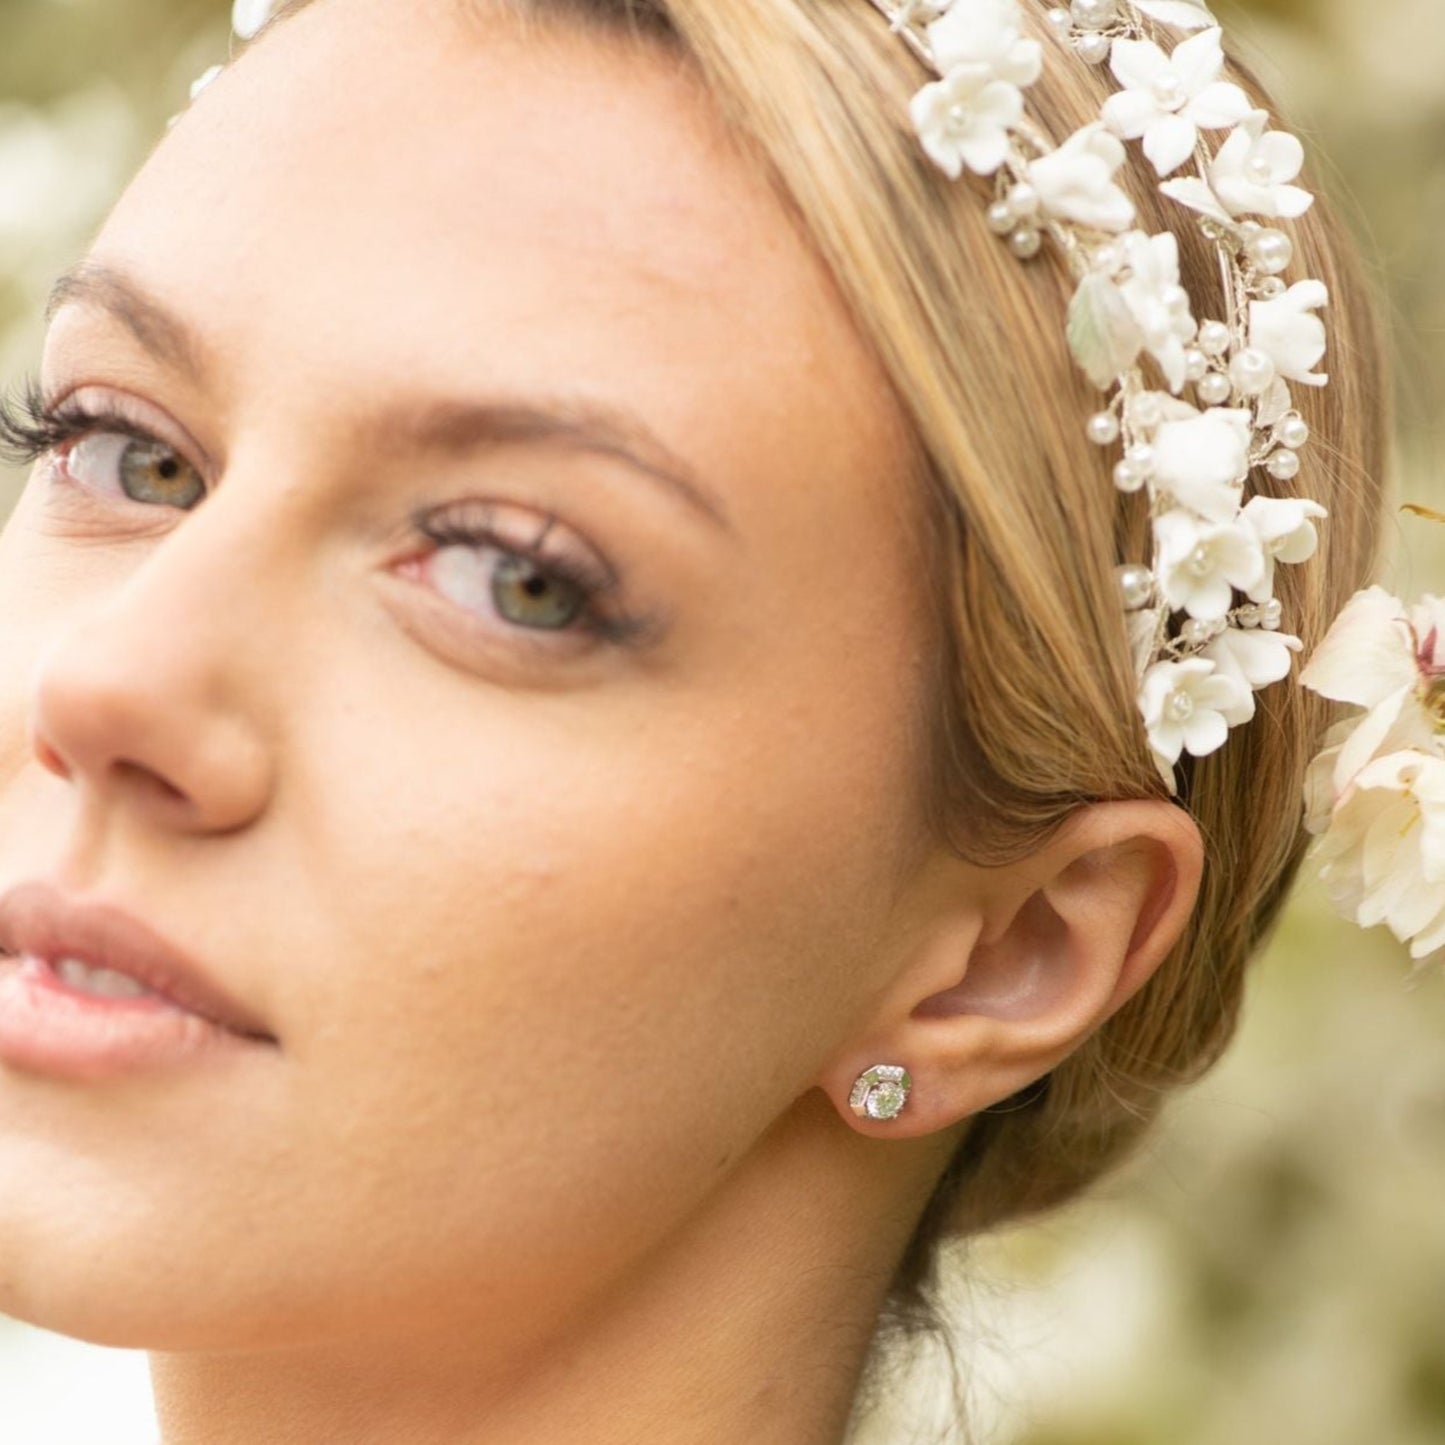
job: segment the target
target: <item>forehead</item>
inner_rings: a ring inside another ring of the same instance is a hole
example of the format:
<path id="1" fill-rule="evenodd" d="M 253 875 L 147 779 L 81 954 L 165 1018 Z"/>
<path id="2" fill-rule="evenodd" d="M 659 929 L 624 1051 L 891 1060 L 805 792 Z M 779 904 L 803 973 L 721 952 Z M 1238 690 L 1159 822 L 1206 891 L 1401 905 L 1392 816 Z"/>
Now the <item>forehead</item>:
<path id="1" fill-rule="evenodd" d="M 460 18 L 453 1 L 319 3 L 276 28 L 216 81 L 168 135 L 112 213 L 95 252 L 138 273 L 188 317 L 228 361 L 227 388 L 267 385 L 288 396 L 302 370 L 336 388 L 383 386 L 401 370 L 416 385 L 551 383 L 562 370 L 570 382 L 649 410 L 664 438 L 716 465 L 736 464 L 739 406 L 756 445 L 813 446 L 819 465 L 856 465 L 897 451 L 897 427 L 880 373 L 855 332 L 832 283 L 759 169 L 737 153 L 699 84 L 672 56 L 579 30 Z"/>

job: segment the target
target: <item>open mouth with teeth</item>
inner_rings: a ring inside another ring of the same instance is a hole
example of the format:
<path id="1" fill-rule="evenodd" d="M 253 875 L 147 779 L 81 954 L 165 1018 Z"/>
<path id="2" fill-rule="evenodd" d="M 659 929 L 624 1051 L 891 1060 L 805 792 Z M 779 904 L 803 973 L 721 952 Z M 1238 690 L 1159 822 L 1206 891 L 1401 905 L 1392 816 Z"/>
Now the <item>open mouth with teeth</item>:
<path id="1" fill-rule="evenodd" d="M 35 957 L 26 959 L 0 948 L 0 966 L 12 960 L 22 967 L 28 962 L 35 970 L 51 976 L 73 991 L 93 997 L 113 999 L 148 998 L 176 1007 L 174 1003 L 125 974 L 106 968 L 90 965 L 79 959 L 67 957 L 52 961 Z"/>

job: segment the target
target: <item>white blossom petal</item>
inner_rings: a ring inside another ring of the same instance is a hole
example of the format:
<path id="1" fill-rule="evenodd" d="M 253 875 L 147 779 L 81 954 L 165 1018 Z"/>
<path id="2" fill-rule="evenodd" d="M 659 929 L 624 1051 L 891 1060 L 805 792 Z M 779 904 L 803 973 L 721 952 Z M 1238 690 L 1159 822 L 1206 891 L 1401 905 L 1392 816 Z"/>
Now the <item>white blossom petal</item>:
<path id="1" fill-rule="evenodd" d="M 1242 509 L 1241 518 L 1254 529 L 1260 540 L 1265 560 L 1264 570 L 1256 586 L 1247 592 L 1253 602 L 1266 602 L 1273 594 L 1274 567 L 1277 562 L 1294 563 L 1305 561 L 1315 553 L 1318 543 L 1318 534 L 1311 519 L 1327 517 L 1327 510 L 1310 499 L 1255 497 Z"/>
<path id="2" fill-rule="evenodd" d="M 1260 542 L 1252 528 L 1240 522 L 1221 524 L 1205 522 L 1180 509 L 1173 509 L 1155 518 L 1154 531 L 1158 555 L 1157 573 L 1162 593 L 1173 608 L 1186 610 L 1193 618 L 1209 621 L 1225 618 L 1232 604 L 1233 588 L 1246 589 L 1255 583 L 1264 564 Z"/>
<path id="3" fill-rule="evenodd" d="M 1250 302 L 1249 344 L 1269 355 L 1281 376 L 1313 386 L 1324 386 L 1328 380 L 1327 374 L 1312 372 L 1310 368 L 1323 356 L 1326 346 L 1326 336 L 1324 324 L 1312 311 L 1328 304 L 1328 293 L 1324 283 L 1314 278 L 1296 282 L 1276 299 Z"/>
<path id="4" fill-rule="evenodd" d="M 1169 420 L 1158 426 L 1153 439 L 1155 478 L 1182 505 L 1214 522 L 1230 522 L 1238 513 L 1242 491 L 1240 484 L 1248 472 L 1253 420 L 1248 409 L 1214 407 L 1187 419 Z"/>
<path id="5" fill-rule="evenodd" d="M 1037 190 L 1046 211 L 1054 215 L 1108 231 L 1123 231 L 1134 221 L 1135 207 L 1125 192 L 1114 183 L 1114 176 L 1127 157 L 1123 143 L 1098 121 L 1077 129 L 1059 148 L 1033 161 L 1028 168 L 1029 178 Z"/>
<path id="6" fill-rule="evenodd" d="M 1369 708 L 1373 707 L 1403 687 L 1412 687 L 1417 680 L 1418 670 L 1404 604 L 1378 584 L 1356 592 L 1342 609 L 1300 673 L 1300 684 L 1330 699 Z"/>

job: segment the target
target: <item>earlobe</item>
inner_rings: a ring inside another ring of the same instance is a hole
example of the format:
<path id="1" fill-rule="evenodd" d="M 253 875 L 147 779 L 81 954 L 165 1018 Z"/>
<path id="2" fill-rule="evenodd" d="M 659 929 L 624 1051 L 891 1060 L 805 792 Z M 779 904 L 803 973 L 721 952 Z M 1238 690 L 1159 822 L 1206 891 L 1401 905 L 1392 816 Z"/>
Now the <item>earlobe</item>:
<path id="1" fill-rule="evenodd" d="M 941 910 L 920 936 L 926 939 L 883 1002 L 886 1017 L 875 1016 L 876 1028 L 841 1061 L 830 1091 L 843 1109 L 860 1071 L 882 1058 L 907 1068 L 916 1084 L 913 1099 L 900 1117 L 861 1126 L 870 1132 L 925 1133 L 940 1129 L 1017 1092 L 1058 1065 L 1144 985 L 1178 940 L 1193 908 L 1202 870 L 1203 844 L 1193 820 L 1172 802 L 1142 800 L 1093 804 L 1077 810 L 1037 853 L 1003 869 L 973 870 L 973 905 Z M 970 891 L 960 873 L 960 900 Z"/>

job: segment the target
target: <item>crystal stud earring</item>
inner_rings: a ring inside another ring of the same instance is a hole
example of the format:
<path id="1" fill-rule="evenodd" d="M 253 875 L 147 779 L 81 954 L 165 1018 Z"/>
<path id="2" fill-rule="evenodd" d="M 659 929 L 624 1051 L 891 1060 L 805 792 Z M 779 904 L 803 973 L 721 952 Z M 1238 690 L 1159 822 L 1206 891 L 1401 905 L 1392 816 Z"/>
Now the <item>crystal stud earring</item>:
<path id="1" fill-rule="evenodd" d="M 877 1064 L 863 1071 L 854 1083 L 848 1102 L 856 1116 L 878 1119 L 891 1119 L 899 1113 L 907 1099 L 913 1081 L 907 1070 L 899 1065 Z"/>

